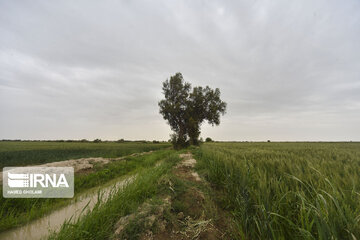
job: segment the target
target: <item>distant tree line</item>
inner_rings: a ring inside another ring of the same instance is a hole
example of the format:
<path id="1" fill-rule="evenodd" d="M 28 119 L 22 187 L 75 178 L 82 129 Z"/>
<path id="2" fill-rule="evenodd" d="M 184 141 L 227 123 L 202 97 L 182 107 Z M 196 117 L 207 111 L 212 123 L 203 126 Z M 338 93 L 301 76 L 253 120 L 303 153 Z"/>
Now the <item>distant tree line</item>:
<path id="1" fill-rule="evenodd" d="M 165 143 L 169 141 L 162 141 L 154 140 L 150 141 L 146 140 L 127 140 L 121 139 L 113 141 L 109 140 L 102 140 L 98 138 L 97 139 L 91 140 L 84 139 L 78 140 L 70 140 L 72 139 L 64 140 L 32 140 L 12 139 L 0 139 L 1 142 L 75 142 L 94 143 Z"/>

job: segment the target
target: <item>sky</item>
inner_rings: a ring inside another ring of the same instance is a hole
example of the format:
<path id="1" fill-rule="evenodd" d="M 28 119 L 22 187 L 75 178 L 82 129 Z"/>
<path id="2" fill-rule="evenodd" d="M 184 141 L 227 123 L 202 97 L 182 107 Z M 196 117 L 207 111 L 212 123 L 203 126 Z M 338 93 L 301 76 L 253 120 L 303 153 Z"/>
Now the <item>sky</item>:
<path id="1" fill-rule="evenodd" d="M 291 1 L 286 0 L 248 1 L 168 0 L 152 1 L 148 0 L 62 1 L 10 1 L 0 0 L 0 139 L 126 139 L 167 140 L 171 131 L 169 126 L 159 113 L 158 101 L 162 99 L 162 82 L 177 72 L 181 72 L 185 80 L 195 86 L 208 86 L 221 89 L 221 99 L 227 103 L 227 113 L 222 117 L 220 126 L 202 125 L 202 136 L 224 141 L 348 141 L 360 141 L 360 0 L 313 0 Z"/>

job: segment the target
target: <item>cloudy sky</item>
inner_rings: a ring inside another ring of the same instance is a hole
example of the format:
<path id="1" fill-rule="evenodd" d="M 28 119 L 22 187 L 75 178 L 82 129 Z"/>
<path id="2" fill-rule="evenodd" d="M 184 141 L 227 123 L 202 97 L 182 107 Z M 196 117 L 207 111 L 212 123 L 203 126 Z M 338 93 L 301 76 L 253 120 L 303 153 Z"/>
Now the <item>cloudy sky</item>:
<path id="1" fill-rule="evenodd" d="M 202 137 L 209 136 L 217 140 L 360 140 L 360 1 L 356 0 L 246 1 L 165 0 L 161 1 L 110 1 L 15 1 L 0 0 L 0 139 L 95 139 L 169 139 L 170 128 L 159 114 L 157 102 L 162 98 L 161 83 L 174 73 L 181 72 L 186 80 L 193 84 L 220 88 L 223 100 L 228 103 L 227 113 L 218 127 L 203 126 Z"/>

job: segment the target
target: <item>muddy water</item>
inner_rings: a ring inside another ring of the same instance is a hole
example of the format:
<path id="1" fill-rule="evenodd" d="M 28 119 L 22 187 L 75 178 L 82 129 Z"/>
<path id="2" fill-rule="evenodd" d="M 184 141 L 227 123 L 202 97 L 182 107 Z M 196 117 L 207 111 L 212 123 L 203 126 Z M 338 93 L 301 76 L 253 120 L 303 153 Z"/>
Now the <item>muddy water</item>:
<path id="1" fill-rule="evenodd" d="M 128 183 L 132 182 L 136 176 L 132 176 L 127 178 L 122 178 L 116 179 L 107 184 L 88 191 L 80 196 L 75 200 L 68 205 L 52 212 L 50 214 L 43 217 L 35 220 L 23 226 L 17 228 L 11 229 L 0 234 L 0 239 L 12 240 L 27 239 L 33 240 L 38 239 L 43 239 L 47 237 L 50 231 L 55 231 L 59 230 L 64 221 L 71 219 L 71 221 L 77 220 L 80 216 L 93 209 L 98 200 L 99 189 L 102 194 L 102 199 L 107 200 L 113 191 L 121 188 Z"/>

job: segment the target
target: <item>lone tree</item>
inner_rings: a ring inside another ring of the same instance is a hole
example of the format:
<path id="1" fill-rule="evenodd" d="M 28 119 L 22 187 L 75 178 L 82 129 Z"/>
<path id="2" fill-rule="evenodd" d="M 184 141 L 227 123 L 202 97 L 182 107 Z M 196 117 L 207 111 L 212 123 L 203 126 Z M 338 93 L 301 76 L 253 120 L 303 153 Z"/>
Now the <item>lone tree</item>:
<path id="1" fill-rule="evenodd" d="M 159 102 L 160 112 L 165 120 L 167 120 L 171 128 L 175 132 L 170 137 L 175 148 L 180 148 L 185 147 L 190 144 L 195 145 L 199 145 L 200 125 L 205 121 L 212 125 L 220 125 L 220 114 L 224 115 L 226 112 L 226 103 L 220 100 L 220 90 L 217 88 L 214 90 L 207 86 L 205 88 L 201 87 L 196 87 L 192 88 L 190 83 L 185 82 L 181 73 L 177 73 L 164 82 L 162 87 L 165 98 Z"/>

